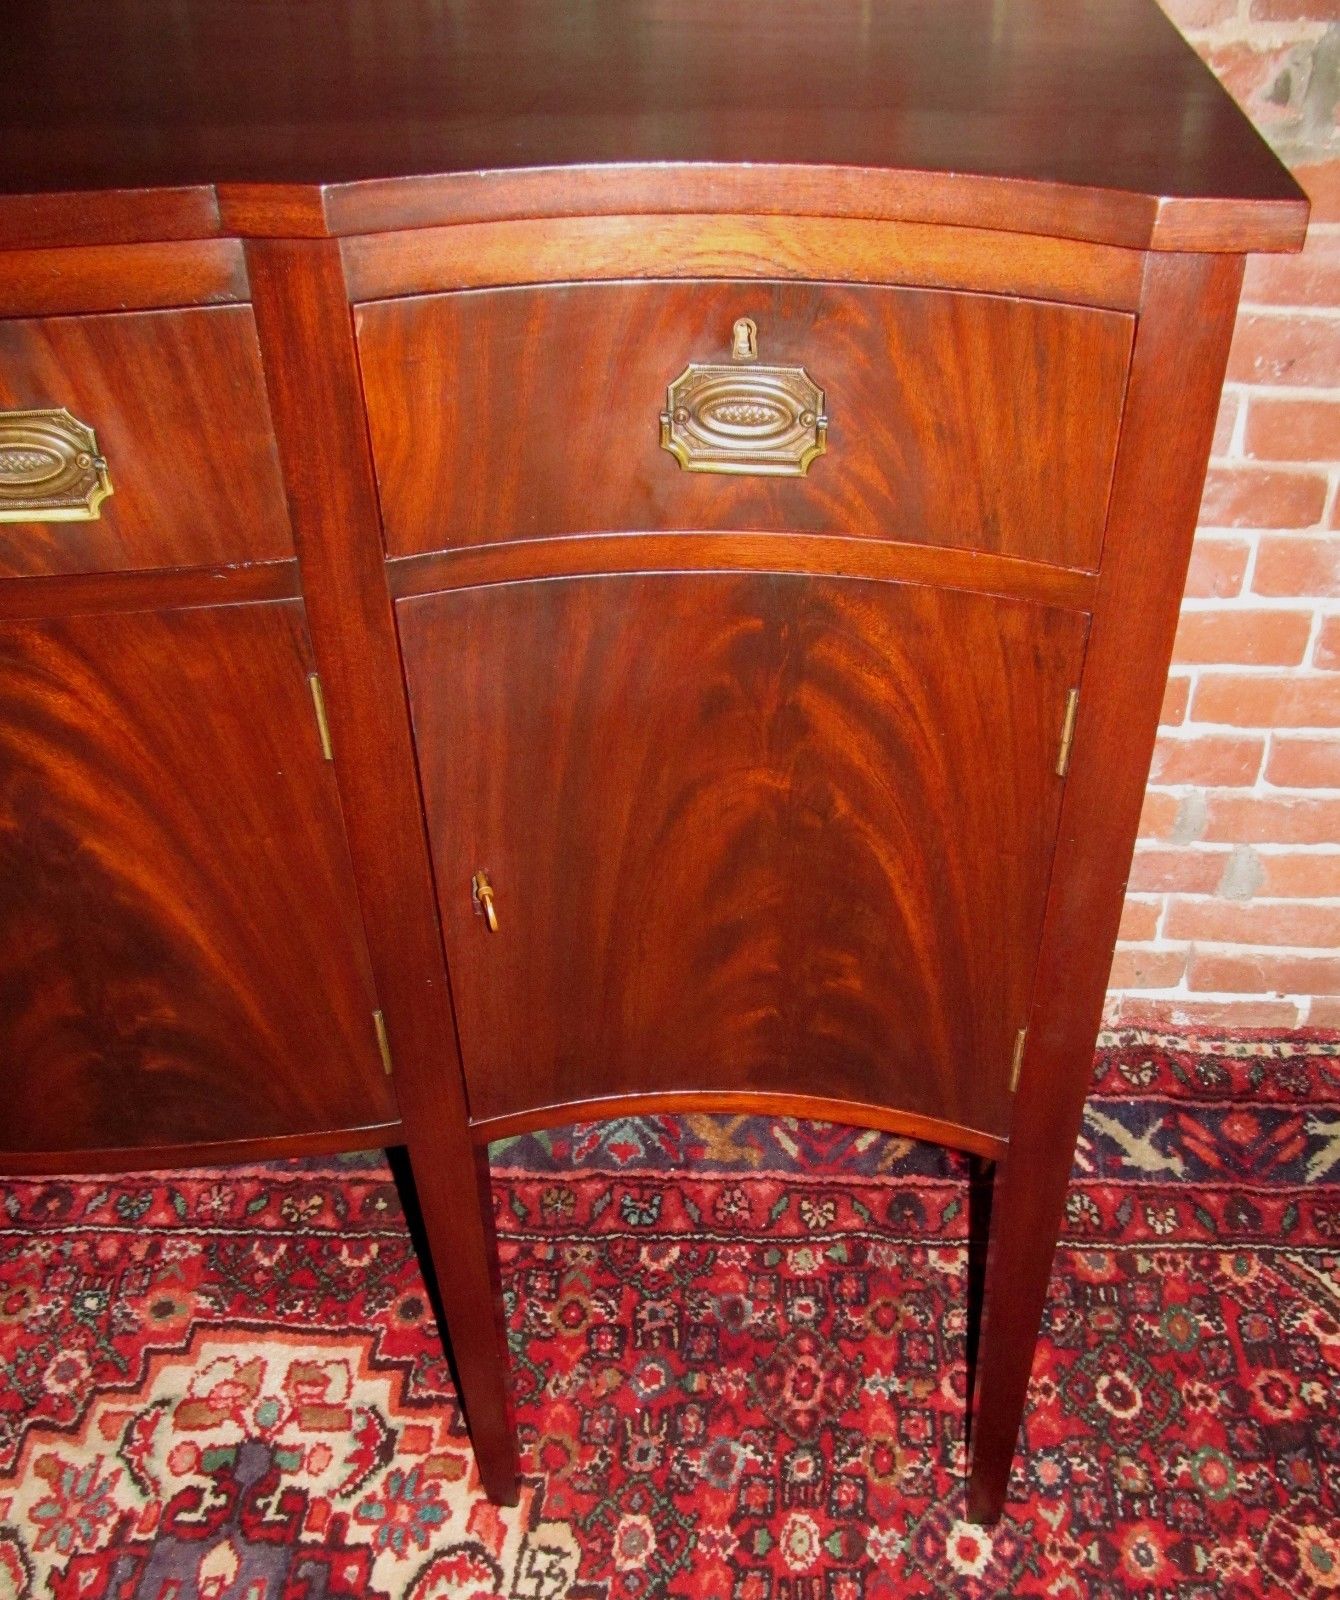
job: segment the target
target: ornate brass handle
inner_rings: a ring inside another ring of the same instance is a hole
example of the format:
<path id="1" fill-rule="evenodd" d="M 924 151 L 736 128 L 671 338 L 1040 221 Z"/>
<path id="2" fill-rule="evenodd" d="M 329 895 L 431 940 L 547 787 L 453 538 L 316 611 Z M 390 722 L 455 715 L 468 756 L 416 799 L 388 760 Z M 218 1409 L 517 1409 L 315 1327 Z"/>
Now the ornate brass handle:
<path id="1" fill-rule="evenodd" d="M 64 409 L 0 412 L 0 522 L 93 520 L 99 517 L 101 502 L 113 492 L 106 460 L 99 454 L 94 431 Z"/>
<path id="2" fill-rule="evenodd" d="M 675 456 L 683 470 L 708 473 L 789 476 L 805 476 L 811 461 L 826 451 L 828 419 L 825 413 L 825 395 L 803 368 L 757 365 L 758 329 L 752 318 L 739 318 L 733 328 L 731 365 L 692 363 L 668 386 L 666 408 L 660 415 L 661 447 Z"/>
<path id="3" fill-rule="evenodd" d="M 494 891 L 486 873 L 482 870 L 475 873 L 472 880 L 472 893 L 475 904 L 485 917 L 490 931 L 494 933 L 498 932 L 499 924 L 494 902 Z"/>

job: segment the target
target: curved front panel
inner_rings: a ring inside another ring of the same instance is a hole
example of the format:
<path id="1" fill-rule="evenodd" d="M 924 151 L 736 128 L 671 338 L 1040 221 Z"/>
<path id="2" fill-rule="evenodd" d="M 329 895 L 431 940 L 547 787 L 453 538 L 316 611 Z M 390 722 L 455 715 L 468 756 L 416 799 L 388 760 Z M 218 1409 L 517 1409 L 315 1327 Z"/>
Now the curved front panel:
<path id="1" fill-rule="evenodd" d="M 483 1121 L 628 1094 L 735 1090 L 879 1105 L 999 1138 L 1008 1132 L 1013 1042 L 1026 1020 L 1061 791 L 1056 758 L 1070 689 L 1078 680 L 1088 621 L 1082 613 L 968 593 L 891 583 L 755 573 L 592 577 L 495 585 L 403 599 L 398 612 L 472 1117 Z"/>

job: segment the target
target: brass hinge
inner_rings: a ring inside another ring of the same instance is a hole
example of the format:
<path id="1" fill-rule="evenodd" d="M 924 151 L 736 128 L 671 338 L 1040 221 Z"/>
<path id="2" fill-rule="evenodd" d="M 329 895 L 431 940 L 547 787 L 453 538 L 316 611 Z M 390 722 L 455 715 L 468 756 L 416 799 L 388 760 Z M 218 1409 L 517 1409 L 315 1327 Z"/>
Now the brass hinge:
<path id="1" fill-rule="evenodd" d="M 1057 777 L 1065 777 L 1068 769 L 1076 724 L 1079 695 L 1079 688 L 1072 688 L 1068 695 L 1055 771 Z"/>
<path id="2" fill-rule="evenodd" d="M 391 1077 L 393 1070 L 393 1064 L 387 1031 L 383 1014 L 381 1010 L 377 1008 L 372 1015 L 378 1046 L 385 1074 Z"/>
<path id="3" fill-rule="evenodd" d="M 313 703 L 323 756 L 328 762 L 333 760 L 331 740 L 323 689 L 319 674 L 313 672 L 308 674 L 308 681 Z"/>
<path id="4" fill-rule="evenodd" d="M 1013 1052 L 1009 1083 L 1009 1091 L 1012 1096 L 1017 1090 L 1023 1059 L 1027 1035 L 1027 1028 L 1021 1028 L 1016 1035 Z"/>

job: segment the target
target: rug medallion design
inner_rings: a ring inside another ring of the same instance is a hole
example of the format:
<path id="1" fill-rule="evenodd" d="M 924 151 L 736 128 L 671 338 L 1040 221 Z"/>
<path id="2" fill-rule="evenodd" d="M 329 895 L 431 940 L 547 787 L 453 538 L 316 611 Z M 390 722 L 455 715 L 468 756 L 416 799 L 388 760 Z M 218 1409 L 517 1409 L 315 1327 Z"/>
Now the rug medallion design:
<path id="1" fill-rule="evenodd" d="M 520 1506 L 499 1511 L 484 1500 L 391 1177 L 378 1156 L 121 1178 L 0 1181 L 0 1600 L 315 1600 L 338 1596 L 488 1600 L 892 1600 L 896 1597 L 1340 1597 L 1340 1038 L 1176 1037 L 1127 1032 L 1102 1042 L 1007 1515 L 989 1534 L 962 1521 L 964 1166 L 932 1148 L 846 1129 L 757 1119 L 660 1118 L 568 1128 L 494 1147 L 495 1194 L 527 1480 Z"/>

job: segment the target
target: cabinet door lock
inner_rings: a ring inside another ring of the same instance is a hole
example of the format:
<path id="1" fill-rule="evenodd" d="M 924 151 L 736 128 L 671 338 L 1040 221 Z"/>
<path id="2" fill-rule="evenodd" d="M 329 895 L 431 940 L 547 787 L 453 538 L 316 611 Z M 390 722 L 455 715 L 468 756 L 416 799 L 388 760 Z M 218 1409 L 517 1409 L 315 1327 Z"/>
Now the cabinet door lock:
<path id="1" fill-rule="evenodd" d="M 490 931 L 496 933 L 500 927 L 494 903 L 494 891 L 486 873 L 482 870 L 475 873 L 472 880 L 472 892 L 476 909 L 485 916 Z"/>

